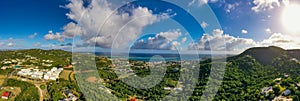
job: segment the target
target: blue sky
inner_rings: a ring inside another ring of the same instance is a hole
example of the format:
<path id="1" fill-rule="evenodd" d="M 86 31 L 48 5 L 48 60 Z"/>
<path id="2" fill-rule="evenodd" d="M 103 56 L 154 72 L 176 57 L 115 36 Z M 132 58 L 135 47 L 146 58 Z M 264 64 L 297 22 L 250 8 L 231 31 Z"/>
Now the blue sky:
<path id="1" fill-rule="evenodd" d="M 300 21 L 295 18 L 299 15 L 292 13 L 297 11 L 288 9 L 293 7 L 298 8 L 299 1 L 295 0 L 189 0 L 179 2 L 175 0 L 165 0 L 167 2 L 142 0 L 128 4 L 129 0 L 125 0 L 121 2 L 118 0 L 45 0 L 20 0 L 1 0 L 0 3 L 0 47 L 3 49 L 25 49 L 32 48 L 53 49 L 71 49 L 72 44 L 76 47 L 80 47 L 87 46 L 91 47 L 96 45 L 100 49 L 108 49 L 112 48 L 123 49 L 129 48 L 134 49 L 163 50 L 203 50 L 207 51 L 223 49 L 228 51 L 239 52 L 244 50 L 250 47 L 267 46 L 273 45 L 282 47 L 286 49 L 299 48 L 299 43 L 296 37 L 298 32 L 287 28 Z M 282 16 L 286 11 L 288 16 Z M 114 10 L 123 5 L 123 6 L 116 11 Z M 76 36 L 75 40 L 72 39 Z"/>

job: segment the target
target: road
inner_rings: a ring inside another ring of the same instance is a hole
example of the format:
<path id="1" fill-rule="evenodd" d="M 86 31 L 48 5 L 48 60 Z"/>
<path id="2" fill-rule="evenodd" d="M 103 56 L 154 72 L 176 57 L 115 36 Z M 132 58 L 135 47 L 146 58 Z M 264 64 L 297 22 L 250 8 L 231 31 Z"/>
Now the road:
<path id="1" fill-rule="evenodd" d="M 43 101 L 43 92 L 41 88 L 40 89 L 40 84 L 34 84 L 38 89 L 40 97 L 40 101 Z"/>
<path id="2" fill-rule="evenodd" d="M 40 84 L 37 84 L 33 82 L 28 82 L 34 84 L 38 89 L 40 97 L 40 99 L 39 97 L 40 101 L 43 101 L 43 92 L 41 88 L 40 89 Z M 7 78 L 5 79 L 3 83 L 0 87 L 0 88 L 4 87 L 4 85 L 8 82 L 6 81 L 10 78 L 13 78 L 12 74 L 13 76 L 14 72 L 15 74 L 17 70 L 12 71 L 11 73 L 7 74 Z"/>
<path id="3" fill-rule="evenodd" d="M 18 70 L 15 70 L 11 72 L 12 73 L 7 74 L 7 77 L 4 81 L 0 87 L 1 88 L 3 88 L 5 84 L 6 84 L 8 79 L 12 76 L 12 74 L 16 72 Z"/>

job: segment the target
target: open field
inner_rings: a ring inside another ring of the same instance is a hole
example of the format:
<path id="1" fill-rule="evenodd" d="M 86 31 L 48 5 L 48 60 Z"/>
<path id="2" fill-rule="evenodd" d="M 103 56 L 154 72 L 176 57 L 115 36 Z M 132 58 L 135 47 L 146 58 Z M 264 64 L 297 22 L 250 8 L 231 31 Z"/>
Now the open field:
<path id="1" fill-rule="evenodd" d="M 1 86 L 6 78 L 6 75 L 0 75 L 0 84 Z"/>
<path id="2" fill-rule="evenodd" d="M 70 73 L 72 73 L 72 70 L 63 70 L 61 74 L 60 73 L 60 78 L 62 78 L 66 80 L 69 80 Z"/>

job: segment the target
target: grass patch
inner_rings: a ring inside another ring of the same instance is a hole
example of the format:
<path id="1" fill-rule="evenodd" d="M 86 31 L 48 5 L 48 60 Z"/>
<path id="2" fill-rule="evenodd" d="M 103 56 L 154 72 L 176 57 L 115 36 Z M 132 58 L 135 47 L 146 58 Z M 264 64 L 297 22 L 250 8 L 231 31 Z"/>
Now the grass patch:
<path id="1" fill-rule="evenodd" d="M 69 76 L 69 77 L 71 81 L 75 81 L 75 77 L 74 72 L 71 72 Z"/>
<path id="2" fill-rule="evenodd" d="M 2 85 L 7 76 L 5 75 L 0 75 L 0 85 Z"/>
<path id="3" fill-rule="evenodd" d="M 61 74 L 60 73 L 60 78 L 65 79 L 63 80 L 68 80 L 69 82 L 69 76 L 71 72 L 72 74 L 72 70 L 63 70 Z"/>
<path id="4" fill-rule="evenodd" d="M 38 88 L 37 88 L 32 84 L 27 82 L 15 80 L 16 79 L 8 79 L 7 84 L 6 82 L 6 86 L 16 87 L 20 87 L 22 92 L 17 96 L 16 97 L 14 100 L 19 101 L 38 101 L 39 99 L 39 97 Z"/>
<path id="5" fill-rule="evenodd" d="M 41 87 L 40 88 L 43 90 L 47 87 L 45 86 L 47 85 L 43 84 L 39 86 Z"/>

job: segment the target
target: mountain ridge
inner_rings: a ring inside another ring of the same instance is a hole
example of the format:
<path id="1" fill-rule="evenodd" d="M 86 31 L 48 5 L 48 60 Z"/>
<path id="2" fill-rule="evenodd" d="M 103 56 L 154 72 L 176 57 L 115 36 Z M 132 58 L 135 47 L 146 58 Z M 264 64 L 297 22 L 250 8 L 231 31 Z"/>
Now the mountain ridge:
<path id="1" fill-rule="evenodd" d="M 241 53 L 242 54 L 237 55 L 237 57 L 246 56 L 248 55 L 253 57 L 257 60 L 262 64 L 264 65 L 268 65 L 272 64 L 273 59 L 282 57 L 283 56 L 291 58 L 295 58 L 299 60 L 300 58 L 300 49 L 296 49 L 286 50 L 282 48 L 275 46 L 270 46 L 268 47 L 253 47 L 248 49 Z"/>

